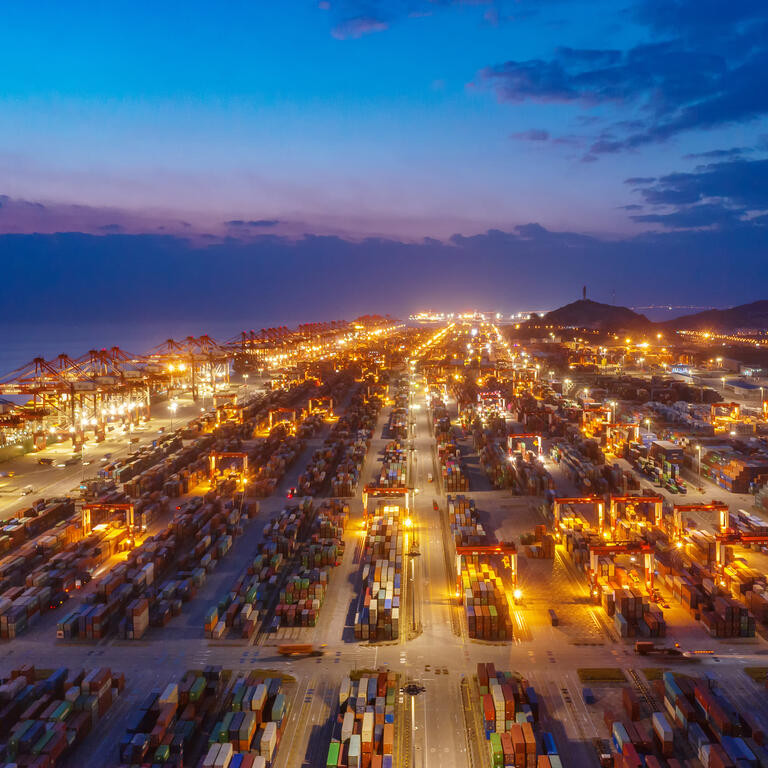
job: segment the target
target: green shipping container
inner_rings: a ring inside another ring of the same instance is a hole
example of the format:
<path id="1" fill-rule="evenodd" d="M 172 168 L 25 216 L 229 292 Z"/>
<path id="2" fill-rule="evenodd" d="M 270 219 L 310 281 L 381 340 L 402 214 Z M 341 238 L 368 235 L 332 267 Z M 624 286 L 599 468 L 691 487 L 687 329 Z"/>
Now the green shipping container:
<path id="1" fill-rule="evenodd" d="M 235 712 L 228 712 L 224 717 L 220 725 L 218 733 L 218 741 L 222 743 L 229 741 L 229 730 L 230 724 L 234 716 Z"/>
<path id="2" fill-rule="evenodd" d="M 193 684 L 190 689 L 189 697 L 191 701 L 195 702 L 199 700 L 205 690 L 206 682 L 204 677 L 198 677 Z"/>
<path id="3" fill-rule="evenodd" d="M 326 764 L 327 768 L 335 768 L 338 764 L 339 755 L 340 749 L 340 742 L 332 742 L 329 747 L 327 759 Z"/>
<path id="4" fill-rule="evenodd" d="M 490 746 L 493 768 L 504 768 L 504 762 L 503 751 L 501 746 L 500 735 L 497 733 L 490 733 Z"/>
<path id="5" fill-rule="evenodd" d="M 32 748 L 32 754 L 36 756 L 41 754 L 48 743 L 56 734 L 57 732 L 53 730 L 47 730 L 44 734 L 34 745 Z"/>

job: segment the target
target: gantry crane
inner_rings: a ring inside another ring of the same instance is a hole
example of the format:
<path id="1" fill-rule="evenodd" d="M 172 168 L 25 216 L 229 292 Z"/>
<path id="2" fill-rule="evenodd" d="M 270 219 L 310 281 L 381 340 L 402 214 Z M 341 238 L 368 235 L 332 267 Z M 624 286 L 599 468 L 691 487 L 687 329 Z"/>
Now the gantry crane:
<path id="1" fill-rule="evenodd" d="M 510 451 L 514 450 L 514 446 L 520 441 L 529 440 L 533 440 L 537 450 L 537 455 L 542 456 L 542 435 L 535 433 L 522 433 L 520 434 L 516 434 L 508 435 L 507 439 L 508 449 Z"/>
<path id="2" fill-rule="evenodd" d="M 270 431 L 276 424 L 286 422 L 293 424 L 297 423 L 301 417 L 302 410 L 299 408 L 293 408 L 279 407 L 281 408 L 270 409 L 268 417 L 268 427 Z M 285 418 L 280 418 L 284 415 L 288 416 Z"/>
<path id="3" fill-rule="evenodd" d="M 397 487 L 385 488 L 372 485 L 365 485 L 362 492 L 363 512 L 364 519 L 368 519 L 368 501 L 369 497 L 380 498 L 397 498 L 404 497 L 406 514 L 407 516 L 410 510 L 410 495 L 411 491 L 405 487 Z"/>
<path id="4" fill-rule="evenodd" d="M 618 554 L 643 554 L 644 560 L 645 579 L 652 593 L 654 581 L 655 560 L 653 547 L 644 541 L 610 541 L 589 546 L 590 560 L 590 585 L 593 589 L 598 567 L 598 558 L 602 556 L 614 556 Z"/>
<path id="5" fill-rule="evenodd" d="M 308 400 L 308 412 L 312 414 L 317 412 L 321 413 L 325 413 L 331 416 L 333 416 L 334 402 L 332 397 L 324 396 L 326 397 L 313 397 Z"/>
<path id="6" fill-rule="evenodd" d="M 653 524 L 658 527 L 661 526 L 663 511 L 663 497 L 655 495 L 654 496 L 612 495 L 609 498 L 609 513 L 608 526 L 611 531 L 615 531 L 617 520 L 617 507 L 621 505 L 654 504 L 654 509 Z M 600 529 L 602 533 L 602 527 Z"/>
<path id="7" fill-rule="evenodd" d="M 125 511 L 125 524 L 129 531 L 133 531 L 134 527 L 134 504 L 130 502 L 88 502 L 82 504 L 81 511 L 81 522 L 84 535 L 90 534 L 92 530 L 91 519 L 91 512 L 99 510 L 105 510 L 109 512 L 118 511 Z"/>
<path id="8" fill-rule="evenodd" d="M 248 466 L 248 453 L 240 451 L 211 451 L 209 455 L 210 471 L 210 476 L 212 479 L 215 477 L 218 463 L 223 459 L 240 459 L 242 462 L 241 474 L 243 478 L 247 478 Z"/>
<path id="9" fill-rule="evenodd" d="M 517 587 L 518 563 L 518 554 L 515 544 L 511 542 L 503 542 L 499 544 L 479 545 L 456 545 L 456 558 L 457 590 L 461 589 L 461 556 L 473 557 L 490 556 L 501 556 L 503 560 L 504 565 L 510 569 L 511 578 L 513 589 Z"/>
<path id="10" fill-rule="evenodd" d="M 729 505 L 712 500 L 712 502 L 699 504 L 675 504 L 673 507 L 673 518 L 675 535 L 678 540 L 682 537 L 684 528 L 682 518 L 682 513 L 686 512 L 701 511 L 715 511 L 719 513 L 719 527 L 721 531 L 729 529 L 729 516 L 730 512 Z"/>
<path id="11" fill-rule="evenodd" d="M 605 500 L 602 496 L 592 495 L 593 496 L 554 498 L 553 502 L 554 528 L 559 527 L 560 521 L 560 513 L 562 505 L 591 505 L 596 508 L 598 517 L 598 528 L 602 529 L 605 506 Z"/>

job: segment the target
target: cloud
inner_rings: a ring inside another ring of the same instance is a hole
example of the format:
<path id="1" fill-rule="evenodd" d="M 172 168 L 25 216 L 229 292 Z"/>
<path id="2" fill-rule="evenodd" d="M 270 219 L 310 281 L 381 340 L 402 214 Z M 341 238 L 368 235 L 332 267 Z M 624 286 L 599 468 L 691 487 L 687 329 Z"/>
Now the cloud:
<path id="1" fill-rule="evenodd" d="M 580 102 L 586 105 L 595 105 L 610 101 L 621 102 L 635 101 L 654 94 L 656 112 L 671 108 L 673 100 L 688 102 L 710 93 L 716 78 L 725 71 L 725 62 L 718 56 L 699 52 L 678 50 L 670 43 L 641 45 L 624 52 L 609 50 L 586 50 L 559 48 L 552 60 L 535 59 L 523 61 L 512 60 L 480 71 L 480 79 L 494 88 L 501 101 Z"/>
<path id="2" fill-rule="evenodd" d="M 480 17 L 486 24 L 497 26 L 504 22 L 529 15 L 538 9 L 533 0 L 335 0 L 331 2 L 322 3 L 319 7 L 330 12 L 335 22 L 331 34 L 338 39 L 354 39 L 389 29 L 392 24 L 403 19 L 415 19 L 430 16 L 438 9 L 464 5 L 469 6 L 478 6 L 481 13 Z"/>
<path id="3" fill-rule="evenodd" d="M 650 184 L 656 181 L 656 177 L 631 177 L 626 179 L 624 183 L 628 185 L 643 185 Z"/>
<path id="4" fill-rule="evenodd" d="M 356 18 L 347 19 L 334 27 L 332 31 L 332 35 L 339 40 L 353 39 L 357 39 L 363 36 L 388 29 L 389 23 L 381 19 L 373 17 L 354 17 Z"/>
<path id="5" fill-rule="evenodd" d="M 276 219 L 271 219 L 245 220 L 235 219 L 237 220 L 231 220 L 224 222 L 225 226 L 232 228 L 268 228 L 277 226 L 280 222 Z"/>
<path id="6" fill-rule="evenodd" d="M 510 60 L 483 68 L 474 83 L 491 89 L 501 102 L 565 103 L 586 111 L 601 106 L 603 119 L 610 123 L 614 137 L 595 136 L 588 155 L 593 156 L 634 150 L 652 143 L 664 142 L 686 132 L 752 122 L 768 115 L 768 90 L 764 86 L 768 62 L 768 3 L 751 0 L 729 4 L 718 0 L 638 0 L 628 16 L 648 28 L 654 42 L 637 44 L 622 50 L 558 47 L 550 57 Z"/>
<path id="7" fill-rule="evenodd" d="M 545 142 L 549 140 L 550 136 L 548 131 L 541 129 L 531 129 L 521 132 L 517 132 L 510 135 L 511 138 L 524 141 Z"/>
<path id="8" fill-rule="evenodd" d="M 179 318 L 203 331 L 209 323 L 232 322 L 232 335 L 244 328 L 353 316 L 366 312 L 391 312 L 402 317 L 425 306 L 440 308 L 477 305 L 524 309 L 552 308 L 568 301 L 575 287 L 586 283 L 592 296 L 609 300 L 613 287 L 624 286 L 617 300 L 628 304 L 643 302 L 652 294 L 658 302 L 738 303 L 764 297 L 768 274 L 768 225 L 746 220 L 706 229 L 680 228 L 725 213 L 697 209 L 687 221 L 662 219 L 652 222 L 660 231 L 608 240 L 570 231 L 555 231 L 533 221 L 511 229 L 409 243 L 397 239 L 371 238 L 355 241 L 336 236 L 262 237 L 251 240 L 150 235 L 106 234 L 101 236 L 77 234 L 0 235 L 0 251 L 3 255 L 3 279 L 0 283 L 0 320 L 17 324 L 53 321 L 65 315 L 72 322 L 86 321 L 95 316 L 108 316 L 115 323 L 150 313 L 158 329 Z M 255 306 L 251 300 L 253 287 L 268 281 L 270 288 Z M 173 290 L 163 281 L 145 279 L 159 272 L 174 275 Z M 189 304 L 188 297 L 197 293 L 205 285 L 206 302 Z M 712 269 L 718 269 L 718 280 L 711 280 Z M 657 276 L 662 273 L 669 279 L 660 284 Z M 740 269 L 722 268 L 736 262 Z"/>
<path id="9" fill-rule="evenodd" d="M 669 174 L 661 177 L 653 184 L 639 190 L 646 203 L 658 205 L 676 205 L 697 203 L 709 199 L 725 200 L 731 207 L 759 211 L 768 210 L 768 159 L 752 160 L 738 159 L 729 161 L 704 165 L 691 172 Z"/>
<path id="10" fill-rule="evenodd" d="M 661 213 L 633 215 L 629 218 L 640 223 L 657 223 L 668 228 L 694 228 L 717 227 L 732 225 L 740 221 L 745 211 L 736 209 L 732 209 L 720 204 L 702 204 L 682 207 L 677 210 L 669 213 Z"/>
<path id="11" fill-rule="evenodd" d="M 76 231 L 94 233 L 112 233 L 116 232 L 139 233 L 155 230 L 160 226 L 165 226 L 170 233 L 179 233 L 187 229 L 189 225 L 172 217 L 153 212 L 134 212 L 112 207 L 93 207 L 84 205 L 49 202 L 44 203 L 0 195 L 0 233 L 16 232 L 21 233 L 30 232 L 51 233 L 59 231 Z"/>
<path id="12" fill-rule="evenodd" d="M 753 149 L 746 147 L 734 147 L 727 149 L 718 149 L 697 153 L 692 153 L 684 155 L 684 159 L 729 159 L 743 156 L 754 151 Z"/>
<path id="13" fill-rule="evenodd" d="M 655 212 L 631 215 L 632 221 L 643 224 L 658 224 L 666 228 L 732 228 L 738 226 L 764 226 L 768 212 L 768 160 L 750 160 L 740 158 L 699 166 L 692 172 L 671 173 L 654 180 L 647 180 L 635 189 L 641 196 L 645 204 L 656 207 Z M 623 209 L 634 210 L 633 206 L 629 205 Z"/>

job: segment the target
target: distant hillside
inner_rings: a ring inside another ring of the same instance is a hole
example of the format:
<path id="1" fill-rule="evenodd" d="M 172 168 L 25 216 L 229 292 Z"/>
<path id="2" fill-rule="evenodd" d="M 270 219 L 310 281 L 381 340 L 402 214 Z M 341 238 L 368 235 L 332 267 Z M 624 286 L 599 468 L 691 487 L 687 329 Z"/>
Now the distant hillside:
<path id="1" fill-rule="evenodd" d="M 753 328 L 764 329 L 768 328 L 768 299 L 721 310 L 709 310 L 680 317 L 663 324 L 670 329 L 731 331 L 740 328 Z"/>
<path id="2" fill-rule="evenodd" d="M 606 330 L 626 330 L 645 329 L 652 325 L 648 318 L 625 307 L 603 304 L 587 299 L 577 301 L 547 313 L 541 320 L 547 324 Z"/>

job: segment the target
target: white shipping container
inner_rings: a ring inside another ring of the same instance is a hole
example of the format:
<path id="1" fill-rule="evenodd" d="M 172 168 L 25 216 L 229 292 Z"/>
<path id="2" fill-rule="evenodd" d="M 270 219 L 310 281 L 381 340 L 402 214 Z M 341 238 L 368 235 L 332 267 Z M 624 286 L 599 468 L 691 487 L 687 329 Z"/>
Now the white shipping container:
<path id="1" fill-rule="evenodd" d="M 220 750 L 220 744 L 216 743 L 211 745 L 204 759 L 202 764 L 202 768 L 214 768 L 215 761 L 218 754 Z"/>
<path id="2" fill-rule="evenodd" d="M 234 746 L 228 742 L 220 745 L 220 749 L 214 763 L 214 768 L 228 768 L 234 753 Z"/>

